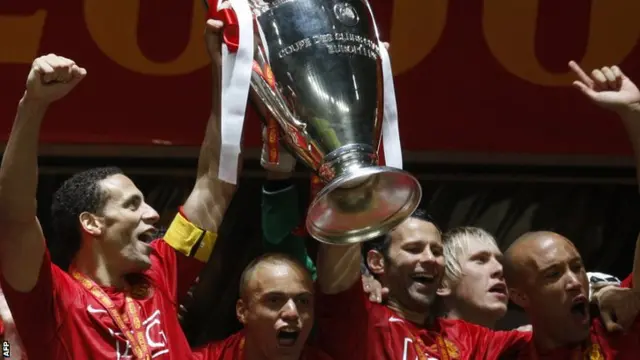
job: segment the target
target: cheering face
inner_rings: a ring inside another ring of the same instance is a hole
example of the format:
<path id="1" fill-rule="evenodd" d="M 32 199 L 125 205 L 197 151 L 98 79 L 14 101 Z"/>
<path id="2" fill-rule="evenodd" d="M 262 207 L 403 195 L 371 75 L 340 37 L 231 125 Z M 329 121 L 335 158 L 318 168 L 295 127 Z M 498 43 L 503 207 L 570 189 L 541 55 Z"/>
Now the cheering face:
<path id="1" fill-rule="evenodd" d="M 409 218 L 392 231 L 388 257 L 385 263 L 385 270 L 384 274 L 385 284 L 390 290 L 390 296 L 401 305 L 414 312 L 425 312 L 433 302 L 444 272 L 443 246 L 439 230 L 430 222 L 414 218 Z"/>
<path id="2" fill-rule="evenodd" d="M 580 256 L 577 250 L 569 240 L 557 234 L 542 237 L 529 248 L 528 260 L 526 266 L 528 280 L 525 288 L 526 298 L 525 307 L 530 316 L 535 328 L 540 327 L 555 339 L 560 340 L 564 343 L 572 343 L 584 340 L 589 334 L 590 323 L 588 293 L 588 279 Z"/>
<path id="3" fill-rule="evenodd" d="M 466 253 L 460 254 L 461 277 L 451 287 L 451 295 L 456 306 L 464 307 L 471 311 L 475 311 L 485 313 L 496 319 L 500 319 L 506 314 L 508 299 L 507 287 L 504 279 L 502 263 L 502 253 L 494 244 L 484 243 L 470 237 Z"/>
<path id="4" fill-rule="evenodd" d="M 149 244 L 157 230 L 153 226 L 159 218 L 158 213 L 145 202 L 141 192 L 129 178 L 121 174 L 110 176 L 98 183 L 106 194 L 106 202 L 100 214 L 95 219 L 99 226 L 99 232 L 93 235 L 99 240 L 108 262 L 116 264 L 122 273 L 130 273 L 143 271 L 149 268 L 151 264 L 150 255 L 152 249 Z"/>
<path id="5" fill-rule="evenodd" d="M 260 352 L 263 357 L 269 359 L 298 359 L 303 349 L 313 324 L 313 282 L 305 270 L 289 264 L 281 263 L 263 263 L 258 265 L 247 285 L 246 294 L 246 300 L 239 300 L 238 307 L 239 320 L 244 324 L 247 333 L 248 343 L 260 348 L 252 350 Z"/>

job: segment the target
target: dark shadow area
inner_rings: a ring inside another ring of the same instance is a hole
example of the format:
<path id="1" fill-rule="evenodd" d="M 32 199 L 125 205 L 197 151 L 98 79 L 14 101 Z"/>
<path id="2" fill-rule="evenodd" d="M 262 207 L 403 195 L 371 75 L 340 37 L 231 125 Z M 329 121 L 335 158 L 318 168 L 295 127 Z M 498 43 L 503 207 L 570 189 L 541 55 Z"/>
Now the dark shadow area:
<path id="1" fill-rule="evenodd" d="M 636 186 L 632 185 L 633 169 L 572 169 L 496 167 L 433 165 L 408 165 L 408 170 L 429 180 L 423 181 L 423 205 L 444 229 L 462 225 L 479 226 L 494 234 L 503 250 L 519 235 L 529 230 L 552 230 L 565 235 L 577 245 L 589 270 L 605 272 L 624 278 L 630 272 L 636 238 L 640 230 L 640 197 Z M 225 217 L 214 253 L 194 292 L 194 299 L 184 319 L 184 327 L 193 345 L 224 338 L 240 328 L 235 315 L 235 305 L 241 271 L 252 258 L 261 253 L 260 234 L 260 210 L 262 178 L 258 163 L 248 161 L 245 167 L 253 175 L 242 179 L 239 189 Z M 178 207 L 188 195 L 194 180 L 193 176 L 179 175 L 144 175 L 141 170 L 153 169 L 161 174 L 162 170 L 159 163 L 142 163 L 118 159 L 105 159 L 106 163 L 121 166 L 133 179 L 146 196 L 148 202 L 161 213 L 161 226 L 168 226 Z M 65 166 L 65 172 L 46 171 L 41 175 L 38 193 L 39 214 L 45 233 L 49 232 L 49 208 L 53 192 L 70 173 L 95 164 L 81 162 Z M 296 179 L 301 193 L 300 211 L 304 210 L 308 200 L 308 180 L 303 175 Z M 182 172 L 195 168 L 195 162 L 185 161 L 166 171 L 170 174 L 177 168 Z M 516 312 L 508 317 L 503 325 L 507 327 L 522 323 L 521 314 Z M 63 164 L 62 160 L 44 160 L 42 165 L 57 167 Z M 316 242 L 309 239 L 308 244 L 311 252 L 315 254 Z M 617 183 L 611 179 L 626 179 Z M 588 177 L 590 183 L 584 183 L 583 179 Z"/>

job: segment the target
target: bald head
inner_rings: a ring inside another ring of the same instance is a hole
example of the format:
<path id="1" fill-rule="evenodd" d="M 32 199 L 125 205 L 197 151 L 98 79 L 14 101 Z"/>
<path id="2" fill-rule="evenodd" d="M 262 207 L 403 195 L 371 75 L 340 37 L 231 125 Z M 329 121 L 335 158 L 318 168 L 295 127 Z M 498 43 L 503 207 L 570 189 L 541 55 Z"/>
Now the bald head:
<path id="1" fill-rule="evenodd" d="M 289 255 L 277 253 L 270 253 L 261 256 L 253 260 L 245 269 L 242 274 L 240 281 L 240 298 L 247 300 L 248 296 L 255 284 L 268 278 L 281 278 L 286 281 L 293 281 L 298 280 L 312 288 L 313 281 L 309 272 L 299 261 Z"/>
<path id="2" fill-rule="evenodd" d="M 544 267 L 546 262 L 553 260 L 553 255 L 557 249 L 569 247 L 575 250 L 573 243 L 562 235 L 548 231 L 538 231 L 525 233 L 514 241 L 509 247 L 505 253 L 505 265 L 504 269 L 507 282 L 513 285 L 517 285 L 523 280 L 530 277 L 528 273 L 531 270 L 537 271 Z"/>
<path id="3" fill-rule="evenodd" d="M 548 349 L 576 343 L 588 338 L 590 324 L 588 294 L 588 280 L 582 259 L 576 248 L 567 238 L 552 232 L 531 232 L 523 235 L 514 242 L 505 253 L 505 274 L 510 291 L 510 298 L 525 310 L 540 342 L 541 346 Z"/>

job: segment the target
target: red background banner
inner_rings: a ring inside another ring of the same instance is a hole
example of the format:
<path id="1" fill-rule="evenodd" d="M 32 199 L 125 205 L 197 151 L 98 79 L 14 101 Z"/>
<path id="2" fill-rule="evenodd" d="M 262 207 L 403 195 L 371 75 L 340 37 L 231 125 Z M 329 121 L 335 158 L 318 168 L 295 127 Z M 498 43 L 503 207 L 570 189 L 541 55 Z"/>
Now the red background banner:
<path id="1" fill-rule="evenodd" d="M 478 152 L 499 153 L 607 155 L 629 155 L 629 146 L 622 127 L 614 117 L 590 104 L 570 87 L 572 77 L 565 64 L 574 58 L 587 69 L 617 63 L 633 79 L 640 82 L 640 21 L 640 2 L 636 0 L 597 1 L 577 0 L 492 0 L 458 1 L 436 0 L 371 0 L 384 36 L 391 44 L 403 146 L 408 151 Z M 56 53 L 73 59 L 88 70 L 87 78 L 66 98 L 53 106 L 44 125 L 42 139 L 49 143 L 195 146 L 201 142 L 210 104 L 210 79 L 202 37 L 204 12 L 200 1 L 103 0 L 27 1 L 12 0 L 0 2 L 0 74 L 2 94 L 0 104 L 1 138 L 6 141 L 31 61 L 40 54 Z M 259 119 L 252 111 L 245 132 L 248 147 L 259 147 Z"/>

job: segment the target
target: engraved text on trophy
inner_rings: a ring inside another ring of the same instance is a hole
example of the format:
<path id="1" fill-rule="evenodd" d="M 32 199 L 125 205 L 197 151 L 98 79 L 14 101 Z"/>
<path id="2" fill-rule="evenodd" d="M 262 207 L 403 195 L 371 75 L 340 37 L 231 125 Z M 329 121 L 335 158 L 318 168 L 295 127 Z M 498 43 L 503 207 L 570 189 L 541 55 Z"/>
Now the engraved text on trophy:
<path id="1" fill-rule="evenodd" d="M 304 50 L 314 46 L 325 46 L 330 54 L 349 54 L 365 56 L 375 60 L 379 59 L 379 49 L 377 44 L 369 39 L 353 33 L 344 32 L 342 33 L 332 33 L 315 35 L 300 40 L 281 49 L 278 53 L 278 58 L 283 58 Z"/>

